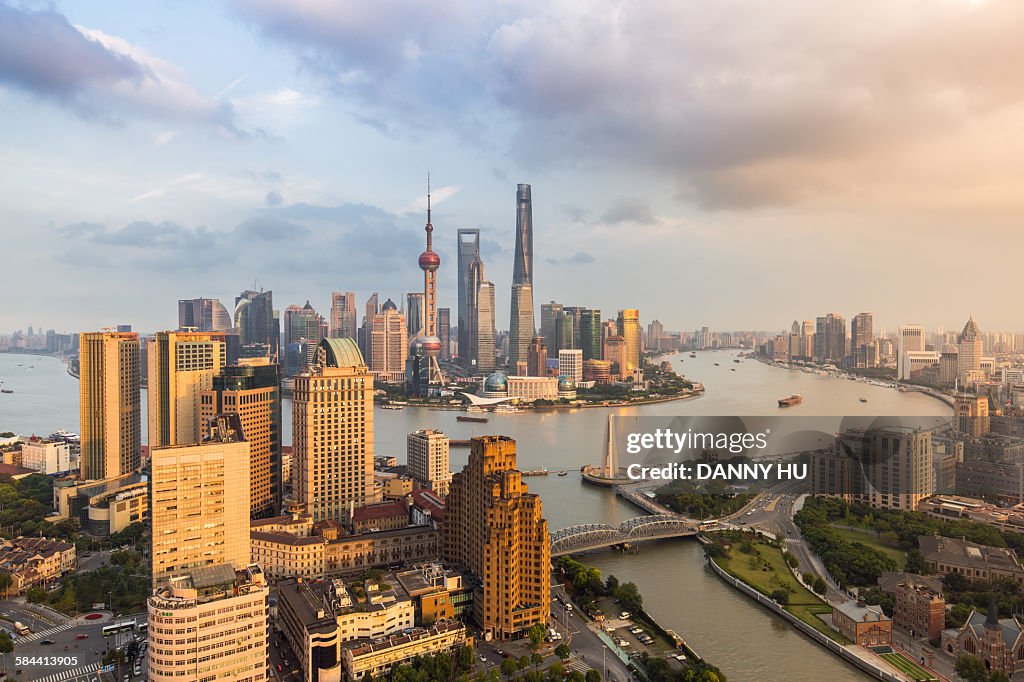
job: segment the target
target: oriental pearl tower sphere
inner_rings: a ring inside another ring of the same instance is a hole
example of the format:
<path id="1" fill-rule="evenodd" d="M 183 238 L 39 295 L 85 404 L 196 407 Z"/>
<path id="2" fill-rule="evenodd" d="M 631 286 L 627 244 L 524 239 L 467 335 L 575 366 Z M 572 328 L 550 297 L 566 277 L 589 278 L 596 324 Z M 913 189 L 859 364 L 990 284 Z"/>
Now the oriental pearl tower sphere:
<path id="1" fill-rule="evenodd" d="M 429 178 L 428 175 L 427 214 L 427 220 L 425 228 L 426 236 L 426 250 L 419 255 L 418 264 L 424 273 L 424 326 L 421 338 L 416 341 L 417 351 L 421 350 L 428 359 L 429 367 L 430 383 L 443 383 L 443 379 L 437 359 L 441 351 L 441 341 L 437 334 L 437 303 L 436 274 L 440 264 L 440 256 L 432 250 L 432 232 Z"/>

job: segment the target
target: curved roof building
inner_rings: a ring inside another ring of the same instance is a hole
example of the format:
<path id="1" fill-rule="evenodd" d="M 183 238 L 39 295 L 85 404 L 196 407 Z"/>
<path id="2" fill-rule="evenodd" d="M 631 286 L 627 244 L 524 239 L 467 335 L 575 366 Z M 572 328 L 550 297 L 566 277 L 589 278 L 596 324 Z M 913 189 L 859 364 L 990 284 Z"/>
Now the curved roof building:
<path id="1" fill-rule="evenodd" d="M 356 342 L 349 338 L 325 338 L 319 343 L 317 354 L 318 364 L 329 367 L 360 367 L 365 369 L 366 364 Z"/>

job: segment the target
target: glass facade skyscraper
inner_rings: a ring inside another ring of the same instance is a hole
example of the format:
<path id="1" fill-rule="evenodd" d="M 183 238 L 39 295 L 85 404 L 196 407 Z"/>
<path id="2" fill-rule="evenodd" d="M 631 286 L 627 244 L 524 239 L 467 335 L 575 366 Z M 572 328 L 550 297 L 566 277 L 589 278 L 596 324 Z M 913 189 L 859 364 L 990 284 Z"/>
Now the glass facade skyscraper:
<path id="1" fill-rule="evenodd" d="M 474 325 L 476 313 L 470 306 L 472 300 L 475 296 L 475 287 L 470 281 L 471 274 L 470 267 L 472 263 L 480 258 L 480 229 L 459 229 L 457 236 L 458 277 L 457 326 L 458 335 L 457 342 L 457 353 L 463 365 L 469 365 L 475 350 L 475 342 L 471 333 L 471 329 Z"/>

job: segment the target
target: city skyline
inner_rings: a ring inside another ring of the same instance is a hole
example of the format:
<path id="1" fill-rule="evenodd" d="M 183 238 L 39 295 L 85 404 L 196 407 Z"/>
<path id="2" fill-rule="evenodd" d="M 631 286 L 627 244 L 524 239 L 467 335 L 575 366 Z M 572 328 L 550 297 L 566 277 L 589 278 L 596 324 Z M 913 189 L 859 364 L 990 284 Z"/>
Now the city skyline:
<path id="1" fill-rule="evenodd" d="M 249 0 L 177 6 L 155 0 L 144 4 L 57 5 L 46 9 L 0 4 L 0 27 L 6 30 L 0 69 L 8 164 L 20 171 L 0 188 L 0 224 L 14 252 L 7 274 L 32 292 L 2 305 L 0 330 L 38 323 L 68 331 L 108 325 L 111 299 L 144 331 L 171 327 L 175 300 L 211 295 L 225 300 L 253 282 L 275 292 L 279 308 L 311 298 L 326 313 L 331 290 L 417 292 L 421 273 L 408 266 L 421 249 L 422 174 L 434 170 L 435 247 L 445 265 L 438 273 L 439 306 L 456 307 L 456 230 L 481 229 L 481 255 L 497 288 L 495 319 L 508 319 L 515 228 L 514 185 L 528 182 L 534 189 L 535 302 L 554 299 L 613 310 L 637 307 L 655 314 L 670 329 L 695 327 L 773 329 L 779 300 L 787 310 L 870 310 L 887 330 L 911 321 L 951 326 L 971 313 L 991 330 L 1018 326 L 1004 305 L 933 277 L 932 268 L 961 247 L 967 224 L 983 246 L 1020 247 L 1013 221 L 1023 195 L 1012 126 L 1021 95 L 1000 68 L 1020 57 L 1016 37 L 1024 7 L 1001 1 L 778 8 L 700 3 L 633 6 L 524 5 L 489 8 L 452 0 L 426 10 L 400 2 L 388 9 L 314 3 L 274 6 Z M 750 39 L 722 46 L 707 40 L 706 25 L 728 24 Z M 925 281 L 944 295 L 918 298 L 912 312 L 892 292 L 921 287 Z M 329 263 L 356 252 L 343 279 Z M 807 41 L 824 27 L 834 41 Z M 46 45 L 25 43 L 28 35 L 48 35 Z M 912 252 L 897 269 L 888 260 Z"/>

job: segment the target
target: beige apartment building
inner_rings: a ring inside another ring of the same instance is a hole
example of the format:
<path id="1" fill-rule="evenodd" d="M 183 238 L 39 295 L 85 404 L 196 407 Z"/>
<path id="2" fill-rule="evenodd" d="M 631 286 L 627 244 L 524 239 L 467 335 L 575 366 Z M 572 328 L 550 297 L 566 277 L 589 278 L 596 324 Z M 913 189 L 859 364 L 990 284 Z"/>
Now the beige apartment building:
<path id="1" fill-rule="evenodd" d="M 448 494 L 452 476 L 450 469 L 450 440 L 441 430 L 425 429 L 410 433 L 407 438 L 407 462 L 409 474 L 425 487 L 443 498 Z"/>
<path id="2" fill-rule="evenodd" d="M 80 334 L 79 368 L 80 372 L 80 416 L 81 476 L 85 481 L 117 477 L 137 470 L 141 463 L 140 345 L 137 333 L 104 331 Z"/>
<path id="3" fill-rule="evenodd" d="M 249 477 L 249 444 L 240 438 L 240 424 L 236 414 L 217 418 L 208 441 L 198 444 L 154 448 L 151 452 L 152 486 L 151 512 L 152 524 L 152 562 L 154 587 L 166 584 L 168 579 L 195 569 L 220 564 L 241 568 L 251 563 L 248 531 L 250 514 Z"/>
<path id="4" fill-rule="evenodd" d="M 174 445 L 191 445 L 199 442 L 203 437 L 200 415 L 201 393 L 210 389 L 214 378 L 226 364 L 224 334 L 213 332 L 166 331 L 156 333 L 147 343 L 148 444 L 150 448 Z"/>
<path id="5" fill-rule="evenodd" d="M 268 667 L 268 587 L 258 566 L 252 565 L 237 571 L 228 564 L 192 568 L 173 577 L 147 600 L 149 630 L 148 681 L 153 682 L 212 681 L 253 682 L 266 680 Z"/>
<path id="6" fill-rule="evenodd" d="M 361 680 L 367 673 L 374 677 L 384 675 L 397 666 L 408 663 L 417 657 L 433 655 L 443 651 L 456 651 L 467 642 L 466 627 L 460 622 L 444 622 L 425 628 L 417 628 L 408 633 L 397 634 L 378 641 L 361 641 L 353 642 L 342 647 L 342 665 L 348 680 Z"/>
<path id="7" fill-rule="evenodd" d="M 639 311 L 635 309 L 626 309 L 618 311 L 617 323 L 618 333 L 623 339 L 623 362 L 620 366 L 620 376 L 628 376 L 636 369 L 641 368 L 641 357 L 642 349 L 639 316 Z"/>
<path id="8" fill-rule="evenodd" d="M 354 508 L 364 506 L 374 493 L 373 466 L 373 379 L 355 342 L 347 338 L 331 338 L 322 340 L 317 352 L 317 361 L 309 371 L 294 377 L 293 410 L 293 480 L 295 501 L 316 521 L 327 519 L 349 519 Z"/>
<path id="9" fill-rule="evenodd" d="M 481 585 L 474 597 L 474 618 L 484 634 L 503 639 L 520 637 L 534 623 L 547 624 L 550 610 L 550 550 L 548 529 L 539 496 L 529 492 L 520 472 L 516 468 L 516 442 L 506 436 L 485 436 L 472 439 L 469 461 L 463 471 L 454 475 L 446 505 L 442 534 L 442 557 L 459 564 L 480 579 Z"/>
<path id="10" fill-rule="evenodd" d="M 373 317 L 370 335 L 370 368 L 381 380 L 391 382 L 404 381 L 406 360 L 408 356 L 408 333 L 405 316 L 398 311 L 396 306 L 389 298 L 383 305 L 380 312 Z"/>

